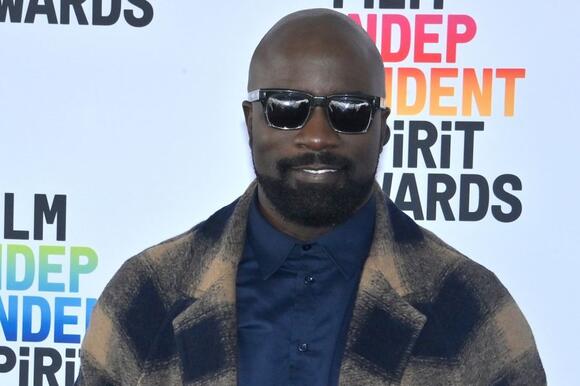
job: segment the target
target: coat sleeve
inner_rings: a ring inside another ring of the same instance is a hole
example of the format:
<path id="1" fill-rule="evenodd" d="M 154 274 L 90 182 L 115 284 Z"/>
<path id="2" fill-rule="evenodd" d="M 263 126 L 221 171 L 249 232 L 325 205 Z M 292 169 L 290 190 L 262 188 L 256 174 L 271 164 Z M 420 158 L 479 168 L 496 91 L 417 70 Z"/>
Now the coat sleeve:
<path id="1" fill-rule="evenodd" d="M 546 386 L 546 377 L 531 329 L 517 304 L 507 290 L 492 272 L 472 261 L 469 260 L 458 265 L 446 281 L 446 291 L 456 293 L 447 296 L 455 297 L 457 304 L 457 314 L 453 319 L 459 330 L 464 329 L 465 335 L 457 342 L 453 342 L 453 337 L 458 335 L 450 334 L 450 346 L 462 340 L 461 349 L 457 350 L 459 361 L 459 378 L 462 385 L 529 386 Z"/>
<path id="2" fill-rule="evenodd" d="M 136 385 L 140 376 L 144 359 L 149 348 L 149 342 L 153 339 L 148 334 L 152 328 L 146 323 L 154 324 L 155 318 L 145 318 L 147 310 L 150 316 L 161 310 L 156 310 L 160 305 L 160 301 L 152 287 L 152 282 L 142 258 L 138 255 L 125 262 L 105 288 L 92 312 L 90 324 L 81 346 L 81 363 L 80 372 L 75 385 L 80 386 L 107 386 Z"/>

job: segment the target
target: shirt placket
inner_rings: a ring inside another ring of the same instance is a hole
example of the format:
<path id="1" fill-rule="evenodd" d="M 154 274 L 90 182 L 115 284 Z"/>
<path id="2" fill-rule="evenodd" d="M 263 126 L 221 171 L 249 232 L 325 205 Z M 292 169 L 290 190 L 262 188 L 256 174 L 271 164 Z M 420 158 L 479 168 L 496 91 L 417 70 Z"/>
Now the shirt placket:
<path id="1" fill-rule="evenodd" d="M 314 316 L 316 309 L 315 286 L 318 284 L 314 275 L 318 246 L 309 244 L 305 244 L 294 250 L 291 261 L 296 268 L 295 289 L 295 300 L 293 314 L 293 324 L 291 329 L 289 355 L 290 353 L 290 375 L 289 384 L 293 386 L 303 386 L 310 385 L 314 377 L 315 366 L 313 362 L 316 355 L 317 348 L 312 345 L 311 341 L 314 324 Z"/>

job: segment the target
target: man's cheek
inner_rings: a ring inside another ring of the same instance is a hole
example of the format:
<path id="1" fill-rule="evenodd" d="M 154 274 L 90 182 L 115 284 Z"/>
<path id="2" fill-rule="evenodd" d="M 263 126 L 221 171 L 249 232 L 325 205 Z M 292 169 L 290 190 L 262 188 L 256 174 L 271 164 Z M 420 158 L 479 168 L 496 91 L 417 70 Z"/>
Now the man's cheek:
<path id="1" fill-rule="evenodd" d="M 271 154 L 272 152 L 265 149 L 258 144 L 254 143 L 252 154 L 253 158 L 254 166 L 257 172 L 267 176 L 271 176 L 272 177 L 277 175 L 276 164 L 277 160 L 272 158 Z"/>

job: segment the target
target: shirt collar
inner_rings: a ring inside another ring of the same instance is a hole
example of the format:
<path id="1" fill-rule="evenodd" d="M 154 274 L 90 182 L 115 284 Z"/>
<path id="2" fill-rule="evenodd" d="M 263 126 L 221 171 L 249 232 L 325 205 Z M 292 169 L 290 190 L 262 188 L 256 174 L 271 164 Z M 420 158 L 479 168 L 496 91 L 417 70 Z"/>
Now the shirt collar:
<path id="1" fill-rule="evenodd" d="M 251 244 L 263 278 L 267 278 L 280 268 L 293 249 L 306 244 L 317 244 L 323 247 L 330 257 L 337 265 L 344 276 L 348 278 L 361 268 L 368 254 L 373 235 L 375 219 L 375 200 L 373 196 L 346 221 L 325 234 L 314 240 L 303 242 L 281 232 L 274 228 L 263 216 L 258 209 L 257 193 L 250 206 L 248 218 L 248 233 L 247 240 Z"/>

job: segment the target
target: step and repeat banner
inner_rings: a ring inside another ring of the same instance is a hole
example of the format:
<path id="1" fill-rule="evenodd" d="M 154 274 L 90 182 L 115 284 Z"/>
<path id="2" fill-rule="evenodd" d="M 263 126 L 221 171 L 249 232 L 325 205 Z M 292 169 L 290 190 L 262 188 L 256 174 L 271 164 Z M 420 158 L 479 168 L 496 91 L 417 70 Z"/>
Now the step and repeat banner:
<path id="1" fill-rule="evenodd" d="M 254 177 L 240 102 L 245 98 L 249 59 L 261 37 L 281 16 L 305 8 L 331 8 L 348 15 L 368 32 L 384 59 L 391 138 L 382 156 L 376 179 L 401 209 L 471 258 L 495 272 L 520 305 L 532 328 L 550 385 L 577 385 L 578 307 L 580 265 L 576 245 L 580 187 L 577 174 L 580 136 L 577 125 L 580 56 L 577 49 L 579 3 L 571 1 L 383 0 L 218 1 L 88 0 L 0 0 L 0 223 L 0 386 L 72 385 L 78 372 L 80 344 L 90 321 L 91 310 L 106 283 L 125 260 L 145 248 L 184 231 L 239 195 Z"/>

